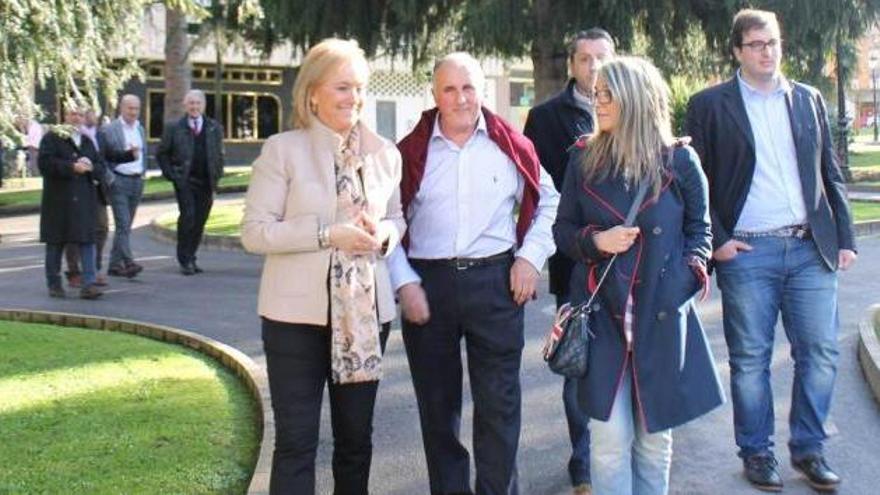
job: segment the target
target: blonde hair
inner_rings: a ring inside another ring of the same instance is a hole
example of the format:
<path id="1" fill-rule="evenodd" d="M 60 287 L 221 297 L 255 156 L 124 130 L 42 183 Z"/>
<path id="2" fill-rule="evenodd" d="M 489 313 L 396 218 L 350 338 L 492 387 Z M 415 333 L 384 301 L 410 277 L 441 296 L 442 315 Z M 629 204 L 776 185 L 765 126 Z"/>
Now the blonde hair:
<path id="1" fill-rule="evenodd" d="M 599 130 L 589 140 L 583 162 L 583 173 L 586 181 L 601 181 L 609 177 L 620 176 L 629 183 L 638 185 L 646 179 L 655 196 L 659 194 L 662 178 L 661 170 L 674 140 L 671 129 L 669 101 L 669 88 L 657 68 L 645 59 L 634 57 L 618 57 L 601 65 L 598 77 L 606 83 L 613 99 L 619 104 L 620 114 L 616 128 L 610 131 Z"/>
<path id="2" fill-rule="evenodd" d="M 363 71 L 365 82 L 369 75 L 369 67 L 364 52 L 355 40 L 346 40 L 334 38 L 328 38 L 313 46 L 307 53 L 301 65 L 297 75 L 292 94 L 293 103 L 292 118 L 293 129 L 309 128 L 315 115 L 310 107 L 310 100 L 314 89 L 324 81 L 332 70 L 349 63 L 357 70 Z"/>

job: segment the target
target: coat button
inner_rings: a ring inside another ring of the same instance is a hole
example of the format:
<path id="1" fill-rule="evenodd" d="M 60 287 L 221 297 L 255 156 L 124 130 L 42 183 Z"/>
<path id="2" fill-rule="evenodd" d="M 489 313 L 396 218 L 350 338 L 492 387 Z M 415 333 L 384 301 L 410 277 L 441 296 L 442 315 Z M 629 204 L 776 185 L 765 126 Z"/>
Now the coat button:
<path id="1" fill-rule="evenodd" d="M 660 311 L 657 315 L 657 320 L 662 321 L 666 319 L 667 313 L 664 311 Z"/>
<path id="2" fill-rule="evenodd" d="M 594 302 L 591 307 L 592 311 L 599 311 L 600 307 L 600 305 L 598 302 Z"/>
<path id="3" fill-rule="evenodd" d="M 662 232 L 662 228 L 659 226 L 655 226 L 652 231 L 654 235 L 660 235 Z"/>

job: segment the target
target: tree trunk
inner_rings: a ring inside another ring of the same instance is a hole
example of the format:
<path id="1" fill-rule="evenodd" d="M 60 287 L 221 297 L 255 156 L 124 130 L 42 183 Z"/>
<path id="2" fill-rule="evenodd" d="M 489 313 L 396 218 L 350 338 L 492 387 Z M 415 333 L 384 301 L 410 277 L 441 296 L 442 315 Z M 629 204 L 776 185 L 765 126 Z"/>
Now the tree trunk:
<path id="1" fill-rule="evenodd" d="M 852 182 L 852 175 L 849 168 L 848 155 L 848 124 L 846 116 L 846 104 L 845 89 L 846 85 L 845 70 L 843 66 L 845 60 L 843 40 L 839 28 L 836 39 L 836 68 L 837 88 L 838 110 L 838 128 L 837 153 L 840 167 L 845 181 Z"/>
<path id="2" fill-rule="evenodd" d="M 184 112 L 183 101 L 186 94 L 191 89 L 192 67 L 188 57 L 189 40 L 188 39 L 186 15 L 179 10 L 166 7 L 166 34 L 164 72 L 165 78 L 164 121 L 176 120 L 183 116 Z"/>
<path id="3" fill-rule="evenodd" d="M 535 104 L 541 103 L 559 91 L 565 84 L 567 80 L 567 54 L 565 48 L 564 34 L 554 19 L 556 13 L 550 0 L 535 0 L 533 10 L 533 16 L 535 23 L 535 35 L 533 39 L 531 50 L 531 57 L 533 64 L 533 74 L 535 89 Z"/>

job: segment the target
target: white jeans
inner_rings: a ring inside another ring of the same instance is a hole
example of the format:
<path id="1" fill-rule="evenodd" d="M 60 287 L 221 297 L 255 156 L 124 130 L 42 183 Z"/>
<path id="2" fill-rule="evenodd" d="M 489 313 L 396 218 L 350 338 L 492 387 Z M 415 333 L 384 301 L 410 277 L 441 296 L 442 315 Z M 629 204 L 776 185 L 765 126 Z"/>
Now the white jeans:
<path id="1" fill-rule="evenodd" d="M 605 422 L 592 419 L 588 422 L 591 436 L 590 452 L 592 491 L 593 495 L 665 495 L 668 491 L 672 451 L 672 429 L 649 434 L 640 420 L 639 411 L 633 399 L 631 369 L 628 365 L 620 384 L 609 419 Z"/>

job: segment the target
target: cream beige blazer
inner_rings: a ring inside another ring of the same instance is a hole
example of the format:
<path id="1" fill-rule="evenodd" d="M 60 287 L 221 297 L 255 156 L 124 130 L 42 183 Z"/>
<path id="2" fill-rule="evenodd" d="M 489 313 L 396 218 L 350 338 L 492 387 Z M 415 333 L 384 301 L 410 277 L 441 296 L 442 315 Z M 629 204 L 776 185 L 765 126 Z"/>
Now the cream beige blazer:
<path id="1" fill-rule="evenodd" d="M 314 119 L 311 127 L 273 135 L 264 144 L 260 154 L 254 163 L 246 198 L 242 229 L 242 243 L 249 252 L 265 255 L 259 292 L 258 313 L 266 318 L 284 322 L 319 325 L 327 325 L 329 297 L 327 283 L 331 250 L 319 248 L 317 235 L 320 225 L 334 223 L 336 211 L 336 182 L 334 166 L 334 152 L 342 143 L 342 137 Z M 400 203 L 401 157 L 394 144 L 360 124 L 361 150 L 364 155 L 363 179 L 368 205 L 368 213 L 379 222 L 379 235 L 388 235 L 389 241 L 377 264 L 376 285 L 379 319 L 381 323 L 391 321 L 396 313 L 393 292 L 384 258 L 394 249 L 405 231 L 405 224 Z"/>

